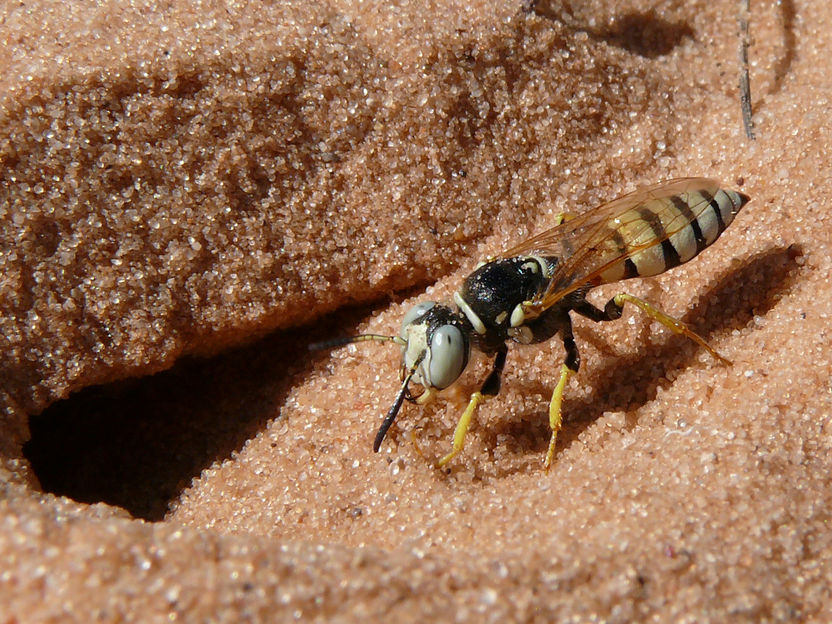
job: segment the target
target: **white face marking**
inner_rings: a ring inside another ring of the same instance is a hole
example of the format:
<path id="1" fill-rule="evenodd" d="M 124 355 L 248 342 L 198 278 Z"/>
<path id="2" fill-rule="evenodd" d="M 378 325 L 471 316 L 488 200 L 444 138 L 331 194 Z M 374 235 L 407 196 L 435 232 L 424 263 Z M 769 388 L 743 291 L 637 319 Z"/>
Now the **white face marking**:
<path id="1" fill-rule="evenodd" d="M 496 316 L 495 321 L 496 324 L 502 324 L 505 320 L 509 314 L 505 311 L 503 311 Z"/>
<path id="2" fill-rule="evenodd" d="M 412 380 L 417 383 L 426 387 L 430 386 L 429 372 L 430 362 L 430 351 L 427 344 L 427 323 L 421 323 L 419 324 L 411 324 L 404 328 L 402 336 L 407 342 L 403 350 L 403 367 L 408 370 L 412 369 L 415 363 L 424 353 L 424 358 L 417 368 L 413 376 Z"/>
<path id="3" fill-rule="evenodd" d="M 405 315 L 402 321 L 402 331 L 401 336 L 406 339 L 404 332 L 414 321 L 436 305 L 436 303 L 432 301 L 424 301 L 412 307 Z"/>

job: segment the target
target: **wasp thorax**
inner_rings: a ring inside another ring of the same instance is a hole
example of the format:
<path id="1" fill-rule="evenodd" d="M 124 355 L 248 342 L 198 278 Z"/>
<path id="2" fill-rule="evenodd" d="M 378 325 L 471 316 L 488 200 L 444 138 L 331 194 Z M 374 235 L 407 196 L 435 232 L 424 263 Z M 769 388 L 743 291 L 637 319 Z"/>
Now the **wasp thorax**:
<path id="1" fill-rule="evenodd" d="M 423 302 L 410 309 L 404 318 L 401 336 L 406 342 L 403 351 L 403 370 L 408 371 L 414 370 L 413 381 L 427 388 L 443 389 L 449 386 L 461 375 L 467 364 L 470 346 L 461 318 L 451 308 L 431 302 Z"/>

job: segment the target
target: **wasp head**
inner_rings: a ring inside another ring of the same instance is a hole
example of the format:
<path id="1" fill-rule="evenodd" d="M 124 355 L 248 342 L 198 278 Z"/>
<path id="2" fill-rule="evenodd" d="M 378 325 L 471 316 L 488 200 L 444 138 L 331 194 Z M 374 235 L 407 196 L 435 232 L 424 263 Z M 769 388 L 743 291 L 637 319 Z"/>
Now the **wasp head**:
<path id="1" fill-rule="evenodd" d="M 440 390 L 446 388 L 456 381 L 467 365 L 470 348 L 470 343 L 464 322 L 451 308 L 431 302 L 422 302 L 409 310 L 403 319 L 401 336 L 404 340 L 402 363 L 402 379 L 412 370 L 412 380 L 426 388 Z"/>
<path id="2" fill-rule="evenodd" d="M 462 373 L 468 362 L 470 347 L 467 328 L 463 319 L 449 307 L 432 302 L 422 302 L 409 310 L 404 317 L 399 341 L 403 348 L 401 371 L 403 382 L 395 400 L 379 429 L 374 444 L 374 451 L 378 451 L 383 440 L 398 413 L 405 398 L 412 398 L 408 387 L 411 380 L 423 386 L 428 396 L 432 389 L 441 390 L 451 385 Z"/>
<path id="3" fill-rule="evenodd" d="M 363 341 L 394 342 L 402 346 L 401 375 L 403 382 L 394 402 L 378 430 L 373 449 L 377 452 L 387 432 L 401 408 L 405 398 L 412 399 L 408 385 L 412 381 L 424 387 L 426 393 L 446 388 L 456 381 L 467 365 L 470 349 L 470 326 L 465 318 L 448 307 L 434 302 L 422 302 L 409 310 L 403 320 L 400 336 L 390 336 L 367 334 L 317 343 L 309 346 L 311 350 L 321 350 Z"/>

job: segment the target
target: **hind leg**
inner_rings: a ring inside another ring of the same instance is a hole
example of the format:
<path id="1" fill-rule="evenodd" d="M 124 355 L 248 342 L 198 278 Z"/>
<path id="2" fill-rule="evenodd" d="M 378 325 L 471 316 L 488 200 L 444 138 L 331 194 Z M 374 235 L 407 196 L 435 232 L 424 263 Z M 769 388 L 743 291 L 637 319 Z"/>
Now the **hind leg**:
<path id="1" fill-rule="evenodd" d="M 619 319 L 622 315 L 624 304 L 631 303 L 640 309 L 650 317 L 664 325 L 675 333 L 684 335 L 704 348 L 716 359 L 725 365 L 731 365 L 730 361 L 722 356 L 714 349 L 700 336 L 690 329 L 685 323 L 666 314 L 651 304 L 632 295 L 620 293 L 608 301 L 603 311 L 585 301 L 573 308 L 576 312 L 594 321 L 609 321 Z"/>

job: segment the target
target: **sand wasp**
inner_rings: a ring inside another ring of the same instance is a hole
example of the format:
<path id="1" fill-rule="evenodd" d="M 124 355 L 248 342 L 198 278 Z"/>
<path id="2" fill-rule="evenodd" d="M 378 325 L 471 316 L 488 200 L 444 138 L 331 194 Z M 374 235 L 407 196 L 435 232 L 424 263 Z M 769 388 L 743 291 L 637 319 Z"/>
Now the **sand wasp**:
<path id="1" fill-rule="evenodd" d="M 478 265 L 454 296 L 455 308 L 434 302 L 421 302 L 406 313 L 399 336 L 367 334 L 311 345 L 315 350 L 368 340 L 393 342 L 402 346 L 401 389 L 378 430 L 373 447 L 376 453 L 405 400 L 423 404 L 437 392 L 452 385 L 466 368 L 472 347 L 494 357 L 491 371 L 478 391 L 474 392 L 457 425 L 451 451 L 437 463 L 443 467 L 461 451 L 470 422 L 485 397 L 498 394 L 509 341 L 522 344 L 540 343 L 560 334 L 566 354 L 549 406 L 551 436 L 544 465 L 548 469 L 553 459 L 557 435 L 562 423 L 561 406 L 566 381 L 579 370 L 580 356 L 572 333 L 571 311 L 597 322 L 620 319 L 625 303 L 633 304 L 653 319 L 698 343 L 719 361 L 729 363 L 683 323 L 667 315 L 645 301 L 621 292 L 599 309 L 585 299 L 592 287 L 632 278 L 657 275 L 687 261 L 715 242 L 750 198 L 739 192 L 722 189 L 716 181 L 701 178 L 675 179 L 633 192 L 578 216 L 561 217 L 557 225 Z M 411 381 L 423 387 L 423 392 L 414 398 L 410 390 Z"/>

